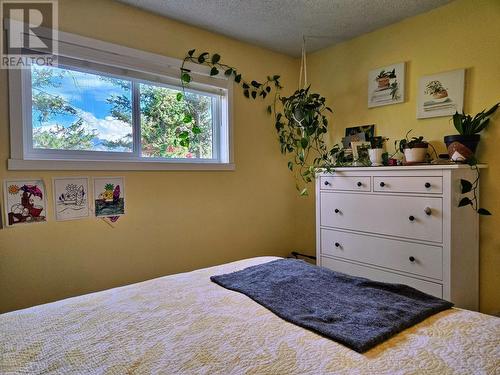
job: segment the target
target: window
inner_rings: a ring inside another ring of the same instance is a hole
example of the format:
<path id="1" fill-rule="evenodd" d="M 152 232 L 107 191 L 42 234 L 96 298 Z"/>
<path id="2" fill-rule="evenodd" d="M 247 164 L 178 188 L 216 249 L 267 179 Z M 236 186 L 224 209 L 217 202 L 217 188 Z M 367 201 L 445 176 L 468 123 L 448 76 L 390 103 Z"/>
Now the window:
<path id="1" fill-rule="evenodd" d="M 66 34 L 60 32 L 58 65 L 53 67 L 33 65 L 27 69 L 9 72 L 11 115 L 11 152 L 9 169 L 232 169 L 230 139 L 230 111 L 231 87 L 226 79 L 211 77 L 202 71 L 193 74 L 199 78 L 183 92 L 178 77 L 180 61 Z M 67 44 L 72 53 L 65 53 L 64 36 L 70 39 Z M 75 37 L 79 42 L 79 48 L 74 49 Z M 13 103 L 22 103 L 19 111 Z M 177 100 L 180 93 L 183 99 Z M 117 60 L 117 53 L 122 59 Z"/>

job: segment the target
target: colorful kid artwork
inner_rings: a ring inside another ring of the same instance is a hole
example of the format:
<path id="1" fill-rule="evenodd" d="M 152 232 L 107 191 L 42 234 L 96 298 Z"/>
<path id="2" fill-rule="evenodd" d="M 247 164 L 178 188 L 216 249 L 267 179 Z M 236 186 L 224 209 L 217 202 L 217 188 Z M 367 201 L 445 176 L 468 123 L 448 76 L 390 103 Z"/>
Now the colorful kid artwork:
<path id="1" fill-rule="evenodd" d="M 34 179 L 30 180 L 4 180 L 4 207 L 6 215 L 6 222 L 7 226 L 16 226 L 20 224 L 43 222 L 47 221 L 46 195 L 44 183 L 42 179 Z"/>
<path id="2" fill-rule="evenodd" d="M 107 178 L 94 178 L 94 191 L 95 213 L 95 217 L 117 217 L 125 214 L 125 198 L 124 179 L 121 177 L 111 177 Z"/>
<path id="3" fill-rule="evenodd" d="M 86 177 L 69 177 L 67 178 L 53 178 L 53 184 L 54 198 L 55 216 L 57 221 L 71 220 L 85 218 L 89 217 L 89 206 L 88 183 L 89 179 Z"/>

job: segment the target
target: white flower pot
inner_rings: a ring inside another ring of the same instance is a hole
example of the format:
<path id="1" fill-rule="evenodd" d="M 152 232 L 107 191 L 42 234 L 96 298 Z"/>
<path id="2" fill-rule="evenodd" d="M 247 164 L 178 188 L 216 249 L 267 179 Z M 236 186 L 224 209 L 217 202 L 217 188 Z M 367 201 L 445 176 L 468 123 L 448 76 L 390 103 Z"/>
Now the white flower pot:
<path id="1" fill-rule="evenodd" d="M 413 148 L 408 148 L 404 149 L 404 154 L 406 162 L 407 163 L 421 163 L 425 162 L 425 160 L 427 152 L 427 147 L 415 147 Z"/>
<path id="2" fill-rule="evenodd" d="M 372 166 L 381 166 L 382 164 L 382 156 L 384 152 L 384 149 L 380 148 L 376 148 L 378 149 L 368 149 L 369 157 L 370 161 Z"/>

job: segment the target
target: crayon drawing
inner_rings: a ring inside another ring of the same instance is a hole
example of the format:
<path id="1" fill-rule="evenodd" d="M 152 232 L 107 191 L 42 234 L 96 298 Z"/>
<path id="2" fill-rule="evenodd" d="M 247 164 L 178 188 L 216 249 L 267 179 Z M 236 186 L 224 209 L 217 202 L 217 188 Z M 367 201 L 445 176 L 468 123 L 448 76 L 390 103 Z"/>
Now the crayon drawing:
<path id="1" fill-rule="evenodd" d="M 25 224 L 41 222 L 45 222 L 47 217 L 45 189 L 43 181 L 38 179 L 32 180 L 5 180 L 4 185 L 4 206 L 6 214 L 6 226 L 16 226 L 19 224 Z"/>
<path id="2" fill-rule="evenodd" d="M 80 219 L 89 217 L 88 177 L 69 177 L 67 178 L 54 178 L 53 183 L 55 214 L 57 221 Z"/>
<path id="3" fill-rule="evenodd" d="M 112 216 L 117 217 L 125 214 L 125 196 L 124 181 L 122 177 L 111 177 L 107 178 L 94 178 L 94 191 L 95 213 L 95 217 L 108 217 Z"/>

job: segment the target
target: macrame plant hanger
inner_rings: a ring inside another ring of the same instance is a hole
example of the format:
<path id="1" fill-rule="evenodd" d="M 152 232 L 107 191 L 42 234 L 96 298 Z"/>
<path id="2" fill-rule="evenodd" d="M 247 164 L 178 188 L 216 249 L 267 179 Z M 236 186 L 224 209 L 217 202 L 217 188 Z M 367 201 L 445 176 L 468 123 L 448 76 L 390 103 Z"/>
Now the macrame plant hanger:
<path id="1" fill-rule="evenodd" d="M 307 73 L 306 52 L 306 38 L 304 34 L 302 42 L 301 57 L 301 62 L 299 80 L 298 87 L 299 89 L 308 87 L 307 86 Z M 303 81 L 303 86 L 301 86 L 301 85 Z"/>

